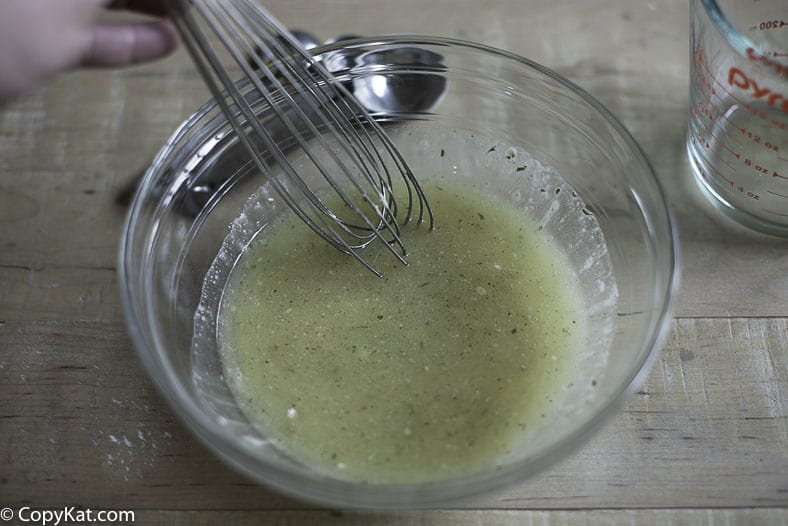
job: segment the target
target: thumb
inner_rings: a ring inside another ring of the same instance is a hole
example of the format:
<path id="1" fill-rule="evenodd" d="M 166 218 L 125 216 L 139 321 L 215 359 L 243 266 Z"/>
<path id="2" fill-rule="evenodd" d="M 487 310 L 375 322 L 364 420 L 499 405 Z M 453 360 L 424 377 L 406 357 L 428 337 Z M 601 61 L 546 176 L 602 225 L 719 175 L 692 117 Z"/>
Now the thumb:
<path id="1" fill-rule="evenodd" d="M 152 21 L 129 23 L 98 23 L 92 28 L 86 50 L 82 57 L 81 65 L 91 67 L 120 67 L 153 60 L 166 56 L 176 48 L 179 40 L 175 28 L 169 20 L 156 20 Z"/>

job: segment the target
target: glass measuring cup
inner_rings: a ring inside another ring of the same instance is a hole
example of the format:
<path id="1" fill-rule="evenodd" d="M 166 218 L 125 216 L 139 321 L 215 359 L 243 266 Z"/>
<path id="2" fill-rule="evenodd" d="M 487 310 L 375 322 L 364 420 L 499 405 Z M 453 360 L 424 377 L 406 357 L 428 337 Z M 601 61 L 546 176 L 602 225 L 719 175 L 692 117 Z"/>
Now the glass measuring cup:
<path id="1" fill-rule="evenodd" d="M 687 147 L 694 176 L 713 204 L 741 223 L 764 232 L 788 236 L 788 3 L 784 0 L 691 0 L 690 107 Z"/>

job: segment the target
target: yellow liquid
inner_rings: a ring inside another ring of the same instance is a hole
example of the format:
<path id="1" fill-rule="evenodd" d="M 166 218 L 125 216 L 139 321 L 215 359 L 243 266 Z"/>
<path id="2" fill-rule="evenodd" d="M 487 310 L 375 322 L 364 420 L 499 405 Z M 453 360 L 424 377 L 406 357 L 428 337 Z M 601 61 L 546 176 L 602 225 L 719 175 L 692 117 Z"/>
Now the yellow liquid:
<path id="1" fill-rule="evenodd" d="M 338 477 L 375 483 L 407 483 L 437 480 L 492 466 L 555 406 L 583 333 L 576 283 L 551 241 L 521 214 L 469 189 L 436 182 L 425 186 L 438 222 L 434 231 L 411 225 L 404 232 L 410 266 L 405 268 L 381 247 L 372 247 L 363 254 L 386 275 L 383 280 L 372 275 L 351 258 L 334 250 L 294 217 L 272 226 L 247 247 L 230 277 L 223 296 L 219 319 L 219 348 L 229 386 L 246 416 L 294 458 Z"/>

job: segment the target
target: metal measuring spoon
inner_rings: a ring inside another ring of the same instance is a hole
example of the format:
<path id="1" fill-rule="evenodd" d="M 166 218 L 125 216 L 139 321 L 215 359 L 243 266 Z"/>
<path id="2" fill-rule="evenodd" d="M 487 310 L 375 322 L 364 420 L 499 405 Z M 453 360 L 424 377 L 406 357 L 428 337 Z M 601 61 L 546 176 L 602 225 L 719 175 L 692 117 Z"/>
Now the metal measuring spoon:
<path id="1" fill-rule="evenodd" d="M 440 54 L 413 46 L 398 45 L 384 48 L 379 50 L 363 52 L 350 48 L 327 54 L 323 61 L 329 71 L 336 74 L 345 70 L 361 76 L 353 80 L 350 90 L 358 101 L 371 113 L 381 115 L 393 115 L 405 113 L 418 113 L 429 112 L 440 102 L 446 90 L 447 79 L 441 74 L 446 69 Z M 381 66 L 391 66 L 395 68 L 407 67 L 408 73 L 394 72 L 371 75 L 367 73 L 379 70 Z M 326 44 L 357 38 L 357 35 L 348 34 L 339 36 L 329 40 Z"/>

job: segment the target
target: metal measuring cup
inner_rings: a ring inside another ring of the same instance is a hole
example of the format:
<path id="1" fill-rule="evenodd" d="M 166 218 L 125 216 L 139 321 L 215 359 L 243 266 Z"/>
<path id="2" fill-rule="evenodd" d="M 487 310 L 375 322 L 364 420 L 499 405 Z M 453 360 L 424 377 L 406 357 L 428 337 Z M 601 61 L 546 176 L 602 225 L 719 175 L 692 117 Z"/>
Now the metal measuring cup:
<path id="1" fill-rule="evenodd" d="M 691 0 L 690 108 L 687 147 L 694 176 L 712 203 L 740 223 L 767 233 L 788 236 L 788 2 L 784 0 Z"/>

